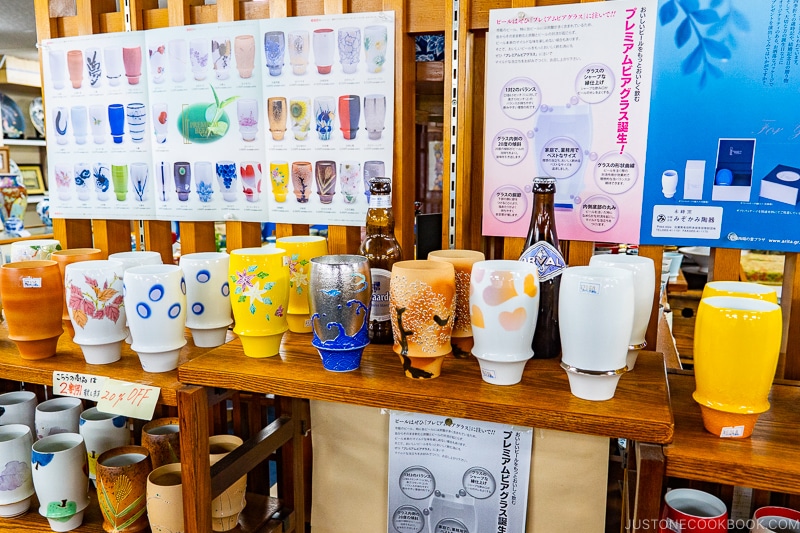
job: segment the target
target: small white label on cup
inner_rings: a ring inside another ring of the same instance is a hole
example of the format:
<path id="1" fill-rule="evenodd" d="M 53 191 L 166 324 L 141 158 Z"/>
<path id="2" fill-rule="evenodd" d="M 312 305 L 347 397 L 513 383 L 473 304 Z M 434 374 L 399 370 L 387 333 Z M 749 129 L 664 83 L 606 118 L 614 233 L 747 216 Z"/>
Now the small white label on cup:
<path id="1" fill-rule="evenodd" d="M 42 288 L 42 278 L 25 277 L 21 279 L 23 288 Z"/>
<path id="2" fill-rule="evenodd" d="M 581 293 L 594 294 L 600 294 L 600 284 L 584 282 L 581 282 L 579 289 Z"/>
<path id="3" fill-rule="evenodd" d="M 494 370 L 492 370 L 482 369 L 481 371 L 483 376 L 484 376 L 489 379 L 496 379 L 496 375 Z"/>
<path id="4" fill-rule="evenodd" d="M 309 318 L 304 321 L 304 326 L 307 327 L 312 327 L 313 323 L 311 319 Z"/>
<path id="5" fill-rule="evenodd" d="M 744 434 L 744 425 L 738 426 L 723 427 L 720 434 L 720 438 L 742 437 Z"/>
<path id="6" fill-rule="evenodd" d="M 282 258 L 282 262 L 283 266 L 289 266 L 291 262 L 291 260 L 289 256 L 285 255 Z"/>

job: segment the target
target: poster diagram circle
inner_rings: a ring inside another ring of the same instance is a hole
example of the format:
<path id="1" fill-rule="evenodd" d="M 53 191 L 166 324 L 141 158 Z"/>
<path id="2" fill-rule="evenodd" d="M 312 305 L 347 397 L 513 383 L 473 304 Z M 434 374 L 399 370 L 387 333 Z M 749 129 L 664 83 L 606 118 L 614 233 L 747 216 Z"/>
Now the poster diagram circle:
<path id="1" fill-rule="evenodd" d="M 525 135 L 520 131 L 512 128 L 508 128 L 501 131 L 495 136 L 492 142 L 492 154 L 495 160 L 499 163 L 506 166 L 512 166 L 517 164 L 524 159 L 528 152 L 528 141 Z"/>
<path id="2" fill-rule="evenodd" d="M 584 157 L 580 146 L 574 139 L 563 136 L 559 136 L 552 139 L 546 143 L 539 154 L 541 166 L 546 175 L 559 179 L 568 178 L 575 174 L 581 166 Z"/>
<path id="3" fill-rule="evenodd" d="M 604 192 L 611 194 L 621 194 L 626 192 L 634 186 L 639 176 L 639 166 L 634 158 L 627 153 L 609 152 L 600 157 L 595 164 L 594 171 L 594 180 L 598 187 Z"/>
<path id="4" fill-rule="evenodd" d="M 584 227 L 593 232 L 598 233 L 606 232 L 615 226 L 619 218 L 619 212 L 617 204 L 610 198 L 604 195 L 594 195 L 587 199 L 580 207 L 580 220 Z"/>
<path id="5" fill-rule="evenodd" d="M 496 489 L 496 481 L 490 471 L 482 467 L 474 467 L 467 470 L 462 477 L 462 483 L 467 493 L 471 496 L 477 499 L 485 499 L 491 497 L 494 493 Z"/>
<path id="6" fill-rule="evenodd" d="M 519 120 L 524 120 L 534 115 L 538 110 L 542 100 L 541 91 L 537 83 L 532 79 L 525 77 L 518 77 L 507 82 L 502 88 L 500 98 L 500 105 L 502 110 L 505 115 L 512 119 Z"/>
<path id="7" fill-rule="evenodd" d="M 399 533 L 421 533 L 425 525 L 425 520 L 421 511 L 416 507 L 409 505 L 403 505 L 396 509 L 392 516 L 392 527 Z"/>
<path id="8" fill-rule="evenodd" d="M 586 66 L 578 72 L 575 82 L 575 90 L 579 98 L 585 102 L 590 104 L 594 104 L 602 102 L 608 98 L 614 90 L 615 82 L 614 74 L 611 68 L 606 65 L 599 63 L 593 63 Z"/>
<path id="9" fill-rule="evenodd" d="M 408 497 L 414 500 L 421 500 L 430 497 L 433 493 L 435 489 L 435 479 L 432 473 L 426 468 L 422 466 L 412 466 L 405 469 L 401 474 L 399 478 L 399 486 L 402 492 Z"/>
<path id="10" fill-rule="evenodd" d="M 528 201 L 527 196 L 522 190 L 515 186 L 511 185 L 505 185 L 496 189 L 492 192 L 489 204 L 491 212 L 495 219 L 504 223 L 512 223 L 521 219 L 526 214 Z"/>
<path id="11" fill-rule="evenodd" d="M 470 532 L 466 525 L 462 522 L 456 519 L 451 518 L 447 518 L 439 521 L 436 525 L 434 529 L 434 533 L 470 533 Z"/>

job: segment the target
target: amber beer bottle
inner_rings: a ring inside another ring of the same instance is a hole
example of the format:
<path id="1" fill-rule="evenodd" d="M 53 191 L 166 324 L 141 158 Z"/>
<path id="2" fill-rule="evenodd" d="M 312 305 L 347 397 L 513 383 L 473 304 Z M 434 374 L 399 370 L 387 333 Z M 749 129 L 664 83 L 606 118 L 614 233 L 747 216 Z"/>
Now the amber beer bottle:
<path id="1" fill-rule="evenodd" d="M 373 289 L 372 301 L 369 321 L 369 334 L 371 342 L 381 344 L 388 344 L 393 342 L 390 318 L 389 285 L 392 265 L 403 258 L 401 248 L 394 235 L 394 220 L 391 203 L 391 180 L 386 177 L 372 177 L 369 182 L 370 196 L 366 222 L 366 236 L 360 247 L 360 253 L 368 258 L 370 267 Z"/>
<path id="2" fill-rule="evenodd" d="M 538 315 L 532 346 L 535 358 L 554 358 L 559 356 L 561 349 L 558 315 L 558 303 L 561 275 L 566 266 L 559 244 L 556 228 L 554 209 L 555 179 L 548 177 L 538 177 L 533 180 L 534 206 L 525 248 L 520 260 L 532 263 L 537 266 L 540 285 L 540 295 Z"/>

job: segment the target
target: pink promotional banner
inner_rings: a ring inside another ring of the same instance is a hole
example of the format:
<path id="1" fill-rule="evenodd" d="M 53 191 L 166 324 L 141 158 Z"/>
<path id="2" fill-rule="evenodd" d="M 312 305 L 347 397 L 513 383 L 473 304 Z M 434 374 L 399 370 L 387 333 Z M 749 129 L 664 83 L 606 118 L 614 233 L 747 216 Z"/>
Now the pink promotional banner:
<path id="1" fill-rule="evenodd" d="M 622 0 L 613 2 L 496 10 L 490 12 L 486 76 L 483 235 L 525 237 L 533 208 L 532 180 L 538 175 L 556 178 L 556 220 L 560 239 L 639 243 L 640 227 L 657 4 L 657 0 Z"/>

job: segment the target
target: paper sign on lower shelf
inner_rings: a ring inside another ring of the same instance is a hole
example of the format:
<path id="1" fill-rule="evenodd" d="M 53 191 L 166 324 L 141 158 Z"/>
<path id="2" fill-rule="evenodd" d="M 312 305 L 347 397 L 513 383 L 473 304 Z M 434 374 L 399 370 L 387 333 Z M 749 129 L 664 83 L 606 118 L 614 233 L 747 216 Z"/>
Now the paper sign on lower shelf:
<path id="1" fill-rule="evenodd" d="M 160 394 L 160 388 L 140 384 L 121 381 L 109 378 L 103 385 L 97 405 L 98 411 L 145 420 L 151 420 Z"/>
<path id="2" fill-rule="evenodd" d="M 57 371 L 53 371 L 53 390 L 55 395 L 68 396 L 96 401 L 101 397 L 101 392 L 107 379 L 106 377 L 71 372 Z"/>

